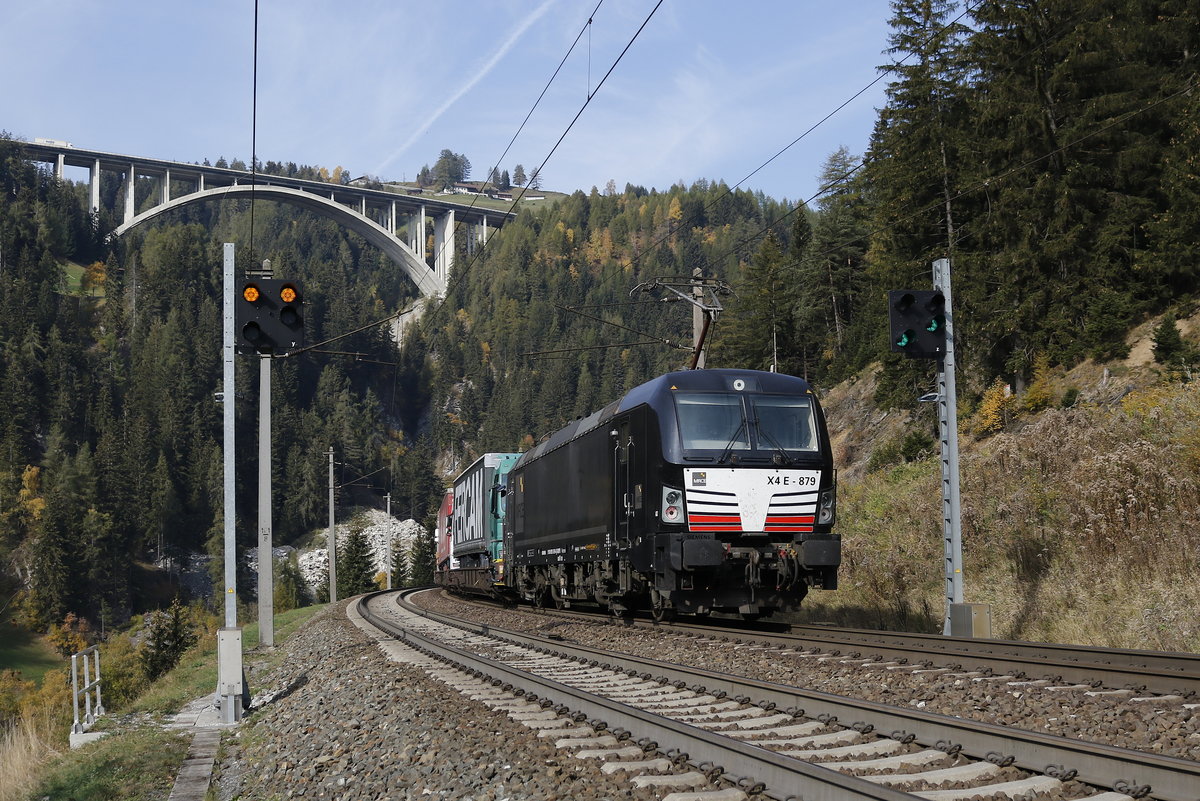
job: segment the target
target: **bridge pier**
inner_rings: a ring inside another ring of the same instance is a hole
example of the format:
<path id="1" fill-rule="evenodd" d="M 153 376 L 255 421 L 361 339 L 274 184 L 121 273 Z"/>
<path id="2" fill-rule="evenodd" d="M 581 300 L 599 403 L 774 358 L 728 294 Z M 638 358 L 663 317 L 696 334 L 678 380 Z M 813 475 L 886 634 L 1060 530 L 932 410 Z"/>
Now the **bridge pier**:
<path id="1" fill-rule="evenodd" d="M 90 207 L 89 213 L 93 214 L 98 214 L 100 209 L 100 176 L 101 166 L 100 159 L 97 157 L 91 165 L 89 185 Z"/>
<path id="2" fill-rule="evenodd" d="M 135 195 L 136 173 L 136 168 L 134 164 L 130 164 L 127 176 L 127 181 L 125 189 L 125 205 L 123 222 L 127 223 L 136 216 Z"/>
<path id="3" fill-rule="evenodd" d="M 436 278 L 443 287 L 447 286 L 449 272 L 453 265 L 454 249 L 455 215 L 454 210 L 450 210 L 435 219 L 434 252 L 434 270 Z"/>
<path id="4" fill-rule="evenodd" d="M 409 218 L 409 239 L 413 250 L 421 261 L 427 260 L 425 205 L 421 205 Z"/>

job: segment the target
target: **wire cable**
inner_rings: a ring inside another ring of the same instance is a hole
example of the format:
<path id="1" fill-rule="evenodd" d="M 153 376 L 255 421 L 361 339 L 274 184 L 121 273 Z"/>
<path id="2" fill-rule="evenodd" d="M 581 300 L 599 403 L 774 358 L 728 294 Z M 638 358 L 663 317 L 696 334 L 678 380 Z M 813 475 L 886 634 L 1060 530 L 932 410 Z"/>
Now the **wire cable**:
<path id="1" fill-rule="evenodd" d="M 531 175 L 530 182 L 538 175 L 569 133 L 584 111 L 638 38 L 665 0 L 658 1 L 597 85 L 595 90 L 591 92 L 544 159 Z M 473 267 L 486 251 L 486 242 L 462 270 L 456 273 L 454 282 L 448 285 L 444 301 L 434 309 L 430 317 L 435 318 L 446 305 L 453 289 L 462 283 Z M 525 195 L 525 186 L 519 196 L 515 197 L 507 212 L 512 213 Z"/>

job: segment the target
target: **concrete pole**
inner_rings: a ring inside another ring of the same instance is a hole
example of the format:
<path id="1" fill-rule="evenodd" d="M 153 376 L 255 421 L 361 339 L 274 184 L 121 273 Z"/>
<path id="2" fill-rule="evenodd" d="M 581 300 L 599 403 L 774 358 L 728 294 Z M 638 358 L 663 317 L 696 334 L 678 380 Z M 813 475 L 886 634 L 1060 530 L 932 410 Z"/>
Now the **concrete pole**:
<path id="1" fill-rule="evenodd" d="M 702 273 L 701 268 L 695 267 L 692 272 L 693 286 L 692 293 L 696 301 L 693 305 L 693 344 L 694 350 L 698 351 L 698 356 L 695 360 L 695 369 L 705 369 L 705 352 L 699 348 L 704 335 L 705 321 L 705 313 L 701 306 L 703 299 L 703 290 L 700 280 Z"/>
<path id="2" fill-rule="evenodd" d="M 236 606 L 236 547 L 235 532 L 236 510 L 235 481 L 235 396 L 234 343 L 235 244 L 224 242 L 223 283 L 223 443 L 224 489 L 223 517 L 224 529 L 224 599 L 225 625 L 218 637 L 222 646 L 218 650 L 218 695 L 221 699 L 222 714 L 225 723 L 233 723 L 241 718 L 242 689 L 241 678 L 243 673 L 240 631 L 237 627 Z"/>
<path id="3" fill-rule="evenodd" d="M 55 176 L 58 181 L 62 181 L 64 176 L 65 160 L 65 154 L 60 152 L 56 155 L 55 170 Z"/>
<path id="4" fill-rule="evenodd" d="M 393 554 L 394 532 L 389 531 L 387 543 L 385 567 L 386 581 L 386 590 L 392 590 L 392 564 Z M 391 504 L 390 491 L 386 495 L 386 512 L 389 518 L 389 523 L 391 520 Z"/>
<path id="5" fill-rule="evenodd" d="M 271 355 L 260 354 L 259 418 L 259 446 L 258 450 L 259 472 L 258 516 L 259 526 L 258 551 L 258 613 L 260 646 L 273 647 L 273 558 L 272 535 L 271 436 L 271 383 L 270 376 Z"/>
<path id="6" fill-rule="evenodd" d="M 943 293 L 946 330 L 946 350 L 938 376 L 939 424 L 942 456 L 943 518 L 946 609 L 944 623 L 944 635 L 951 635 L 951 605 L 963 603 L 964 596 L 962 568 L 961 511 L 957 426 L 954 338 L 950 270 L 951 266 L 948 258 L 934 261 L 933 269 L 934 287 Z"/>
<path id="7" fill-rule="evenodd" d="M 171 174 L 169 168 L 164 171 L 161 188 L 160 199 L 160 206 L 170 202 L 170 190 Z"/>
<path id="8" fill-rule="evenodd" d="M 331 445 L 328 452 L 328 466 L 329 478 L 328 483 L 329 505 L 329 522 L 327 540 L 328 562 L 329 594 L 330 603 L 336 603 L 337 599 L 336 576 L 336 541 L 334 495 L 334 450 Z"/>

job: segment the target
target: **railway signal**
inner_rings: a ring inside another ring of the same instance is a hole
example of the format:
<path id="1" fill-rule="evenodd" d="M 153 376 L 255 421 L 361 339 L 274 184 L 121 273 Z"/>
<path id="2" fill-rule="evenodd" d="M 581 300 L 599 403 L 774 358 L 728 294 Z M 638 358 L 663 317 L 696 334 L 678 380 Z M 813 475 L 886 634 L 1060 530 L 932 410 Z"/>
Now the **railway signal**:
<path id="1" fill-rule="evenodd" d="M 889 321 L 891 351 L 904 353 L 908 358 L 942 358 L 946 352 L 946 319 L 945 298 L 941 290 L 891 290 L 889 294 Z"/>
<path id="2" fill-rule="evenodd" d="M 244 354 L 258 353 L 282 356 L 303 347 L 303 297 L 298 283 L 290 280 L 258 278 L 241 281 L 236 310 L 237 352 Z"/>

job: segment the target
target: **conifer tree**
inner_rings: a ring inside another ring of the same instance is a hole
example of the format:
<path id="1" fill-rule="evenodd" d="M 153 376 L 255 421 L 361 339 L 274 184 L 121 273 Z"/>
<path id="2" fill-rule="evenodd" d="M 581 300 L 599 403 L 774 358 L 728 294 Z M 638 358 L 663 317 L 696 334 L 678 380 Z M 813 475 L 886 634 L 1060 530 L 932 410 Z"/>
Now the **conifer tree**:
<path id="1" fill-rule="evenodd" d="M 1162 320 L 1153 333 L 1153 349 L 1155 361 L 1161 364 L 1168 364 L 1177 363 L 1185 354 L 1187 349 L 1184 341 L 1181 336 L 1173 312 L 1164 315 Z"/>
<path id="2" fill-rule="evenodd" d="M 432 584 L 434 576 L 436 551 L 436 545 L 432 536 L 427 530 L 423 530 L 414 538 L 409 555 L 409 561 L 411 572 L 411 586 L 420 586 Z"/>
<path id="3" fill-rule="evenodd" d="M 368 592 L 376 589 L 374 581 L 375 572 L 373 556 L 363 529 L 359 526 L 352 526 L 344 543 L 339 545 L 337 556 L 337 583 L 338 597 L 342 599 Z"/>
<path id="4" fill-rule="evenodd" d="M 411 580 L 411 576 L 409 566 L 409 558 L 405 548 L 398 547 L 398 543 L 392 548 L 392 562 L 390 566 L 391 578 L 391 586 L 394 588 L 400 588 L 408 586 Z"/>

